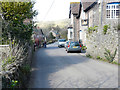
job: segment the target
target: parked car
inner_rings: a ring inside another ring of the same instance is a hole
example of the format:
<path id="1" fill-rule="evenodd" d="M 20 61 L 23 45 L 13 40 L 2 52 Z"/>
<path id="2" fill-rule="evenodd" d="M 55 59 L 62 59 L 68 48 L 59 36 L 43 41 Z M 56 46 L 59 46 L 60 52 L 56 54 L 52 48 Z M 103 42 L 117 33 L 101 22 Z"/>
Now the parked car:
<path id="1" fill-rule="evenodd" d="M 68 45 L 71 43 L 73 43 L 73 41 L 66 41 L 65 45 L 65 49 L 67 52 Z"/>
<path id="2" fill-rule="evenodd" d="M 64 47 L 66 42 L 66 39 L 59 39 L 58 42 L 58 47 Z"/>
<path id="3" fill-rule="evenodd" d="M 70 41 L 66 41 L 64 48 L 65 46 L 65 50 L 67 48 Z"/>
<path id="4" fill-rule="evenodd" d="M 67 53 L 71 52 L 72 51 L 76 51 L 81 52 L 82 44 L 78 42 L 69 42 L 67 49 Z"/>

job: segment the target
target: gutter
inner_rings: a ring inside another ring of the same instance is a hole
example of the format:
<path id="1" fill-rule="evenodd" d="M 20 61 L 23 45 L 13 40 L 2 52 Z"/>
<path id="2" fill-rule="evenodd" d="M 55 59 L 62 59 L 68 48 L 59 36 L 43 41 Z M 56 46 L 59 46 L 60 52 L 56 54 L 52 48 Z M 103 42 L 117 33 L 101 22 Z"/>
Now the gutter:
<path id="1" fill-rule="evenodd" d="M 86 12 L 92 8 L 93 6 L 97 4 L 97 0 L 94 2 L 92 3 L 94 4 L 92 4 L 84 10 Z"/>

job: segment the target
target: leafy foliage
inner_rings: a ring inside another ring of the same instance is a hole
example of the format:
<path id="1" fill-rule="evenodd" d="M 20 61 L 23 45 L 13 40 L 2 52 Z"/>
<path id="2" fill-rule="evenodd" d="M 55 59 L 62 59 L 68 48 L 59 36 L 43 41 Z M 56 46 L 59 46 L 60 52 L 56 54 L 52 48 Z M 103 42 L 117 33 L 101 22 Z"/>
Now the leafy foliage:
<path id="1" fill-rule="evenodd" d="M 109 25 L 104 25 L 103 32 L 104 36 L 106 34 L 108 29 L 110 28 Z"/>
<path id="2" fill-rule="evenodd" d="M 89 54 L 88 54 L 85 56 L 91 58 L 93 57 Z"/>
<path id="3" fill-rule="evenodd" d="M 120 24 L 116 25 L 118 26 L 114 26 L 114 29 L 119 31 L 120 29 Z"/>
<path id="4" fill-rule="evenodd" d="M 118 24 L 117 29 L 120 30 L 120 24 Z"/>
<path id="5" fill-rule="evenodd" d="M 67 40 L 67 30 L 63 31 L 62 31 L 60 35 L 60 38 L 63 38 Z"/>
<path id="6" fill-rule="evenodd" d="M 21 70 L 24 74 L 28 74 L 29 73 L 31 68 L 30 69 L 30 65 L 27 64 L 25 65 L 22 67 L 21 66 Z"/>
<path id="7" fill-rule="evenodd" d="M 97 30 L 98 26 L 93 26 L 95 27 L 89 27 L 88 29 L 88 33 L 91 33 L 95 31 L 97 32 Z"/>
<path id="8" fill-rule="evenodd" d="M 101 57 L 99 56 L 97 56 L 96 59 L 101 59 Z"/>
<path id="9" fill-rule="evenodd" d="M 50 40 L 55 39 L 55 38 L 52 33 L 53 32 L 49 33 L 48 39 Z"/>
<path id="10" fill-rule="evenodd" d="M 17 86 L 18 82 L 17 80 L 12 80 L 10 86 L 10 88 L 15 88 Z"/>
<path id="11" fill-rule="evenodd" d="M 3 35 L 2 35 L 5 40 L 9 39 L 9 38 L 23 41 L 30 40 L 32 33 L 33 28 L 34 26 L 32 21 L 31 20 L 36 14 L 37 16 L 37 12 L 32 10 L 34 3 L 30 2 L 1 2 L 1 7 L 3 14 L 2 13 L 3 19 L 2 27 L 3 33 Z M 26 19 L 28 19 L 28 22 L 25 22 Z"/>
<path id="12" fill-rule="evenodd" d="M 104 52 L 105 57 L 110 63 L 113 62 L 114 59 L 117 51 L 117 47 L 115 50 L 113 54 L 111 54 L 111 51 L 105 48 L 105 54 Z"/>
<path id="13" fill-rule="evenodd" d="M 86 50 L 88 48 L 86 46 L 82 46 L 82 50 Z"/>

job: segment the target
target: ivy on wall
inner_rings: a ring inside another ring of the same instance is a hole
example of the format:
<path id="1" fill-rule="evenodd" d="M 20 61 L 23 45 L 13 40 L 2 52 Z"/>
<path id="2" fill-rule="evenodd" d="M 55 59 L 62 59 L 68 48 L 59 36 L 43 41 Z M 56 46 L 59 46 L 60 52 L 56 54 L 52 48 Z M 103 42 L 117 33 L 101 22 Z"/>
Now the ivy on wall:
<path id="1" fill-rule="evenodd" d="M 120 28 L 120 24 L 117 24 L 119 25 L 112 27 L 115 29 L 113 30 L 118 30 L 119 32 Z"/>

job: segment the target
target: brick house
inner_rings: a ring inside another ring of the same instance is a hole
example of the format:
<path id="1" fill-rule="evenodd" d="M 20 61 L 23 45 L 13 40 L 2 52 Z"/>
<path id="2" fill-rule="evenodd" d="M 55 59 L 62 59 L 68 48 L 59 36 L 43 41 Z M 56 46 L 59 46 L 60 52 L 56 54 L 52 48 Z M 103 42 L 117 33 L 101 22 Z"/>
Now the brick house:
<path id="1" fill-rule="evenodd" d="M 71 2 L 70 5 L 69 17 L 71 20 L 71 24 L 68 28 L 68 40 L 77 41 L 79 41 L 79 30 L 80 32 L 79 27 L 79 20 L 81 9 L 81 3 L 79 2 Z"/>
<path id="2" fill-rule="evenodd" d="M 111 51 L 112 55 L 117 47 L 117 50 L 119 45 L 118 43 L 118 39 L 120 39 L 118 35 L 120 33 L 119 30 L 116 30 L 116 26 L 117 27 L 119 23 L 120 10 L 120 2 L 117 1 L 119 0 L 105 0 L 107 1 L 99 0 L 90 0 L 89 2 L 84 0 L 81 0 L 81 5 L 82 5 L 80 17 L 79 21 L 80 23 L 80 31 L 81 29 L 80 36 L 80 40 L 81 38 L 83 42 L 87 47 L 87 54 L 89 54 L 93 56 L 93 57 L 97 57 L 99 56 L 103 58 L 105 58 L 104 51 L 105 53 L 105 48 Z M 94 26 L 98 26 L 96 30 L 91 33 L 88 33 L 88 28 L 92 27 L 96 27 Z M 109 27 L 104 35 L 103 31 L 104 33 L 104 27 L 107 26 Z M 118 49 L 117 52 L 116 59 L 114 60 L 118 60 Z"/>

